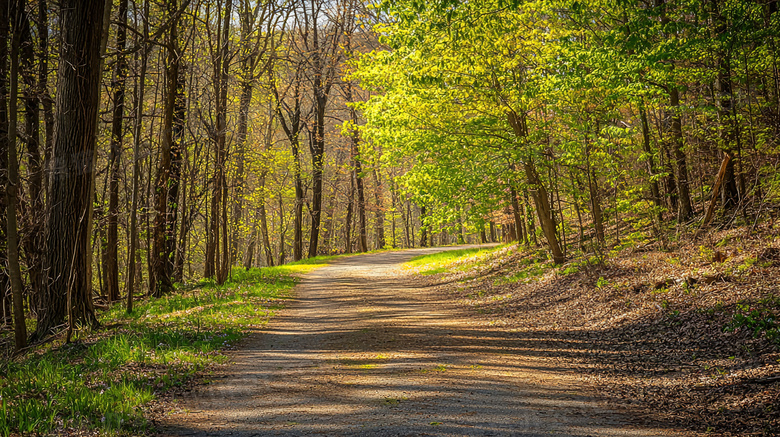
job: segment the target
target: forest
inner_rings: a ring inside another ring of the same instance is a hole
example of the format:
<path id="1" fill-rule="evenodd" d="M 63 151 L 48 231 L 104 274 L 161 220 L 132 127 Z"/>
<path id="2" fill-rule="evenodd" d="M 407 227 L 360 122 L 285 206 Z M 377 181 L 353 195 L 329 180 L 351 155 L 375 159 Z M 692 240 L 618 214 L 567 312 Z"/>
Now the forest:
<path id="1" fill-rule="evenodd" d="M 104 0 L 0 0 L 0 288 L 4 355 L 16 357 L 51 341 L 66 343 L 101 326 L 101 313 L 120 309 L 131 315 L 139 302 L 175 295 L 197 283 L 226 284 L 253 268 L 276 267 L 317 257 L 391 249 L 502 242 L 539 250 L 555 267 L 580 259 L 601 264 L 619 251 L 704 244 L 711 232 L 738 228 L 755 237 L 780 214 L 780 6 L 776 0 L 431 0 Z"/>

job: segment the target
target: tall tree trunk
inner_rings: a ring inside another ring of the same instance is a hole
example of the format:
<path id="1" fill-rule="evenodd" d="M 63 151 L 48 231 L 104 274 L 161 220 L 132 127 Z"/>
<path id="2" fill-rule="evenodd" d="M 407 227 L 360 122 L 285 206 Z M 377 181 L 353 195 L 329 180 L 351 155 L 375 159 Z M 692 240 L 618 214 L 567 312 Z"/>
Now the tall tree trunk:
<path id="1" fill-rule="evenodd" d="M 421 205 L 420 210 L 420 221 L 421 225 L 420 230 L 420 247 L 428 247 L 428 239 L 427 235 L 428 231 L 428 226 L 424 223 L 424 219 L 426 216 L 426 207 Z"/>
<path id="2" fill-rule="evenodd" d="M 290 144 L 293 157 L 293 166 L 295 193 L 294 213 L 293 258 L 294 262 L 303 258 L 303 239 L 302 235 L 304 194 L 303 188 L 300 149 L 301 115 L 301 97 L 300 93 L 302 68 L 299 64 L 294 74 L 292 99 L 293 104 L 292 108 L 284 102 L 284 97 L 279 95 L 274 78 L 269 78 L 273 85 L 272 90 L 276 103 L 276 113 Z M 270 69 L 269 75 L 273 73 Z M 284 117 L 286 112 L 288 117 Z"/>
<path id="3" fill-rule="evenodd" d="M 207 261 L 207 272 L 216 277 L 217 284 L 222 284 L 227 280 L 229 269 L 229 261 L 230 253 L 226 249 L 228 245 L 227 224 L 225 220 L 227 213 L 224 209 L 226 201 L 227 184 L 226 179 L 227 151 L 226 137 L 227 131 L 227 98 L 230 58 L 230 27 L 232 11 L 232 0 L 227 0 L 225 5 L 220 28 L 218 44 L 219 50 L 214 67 L 214 89 L 216 97 L 215 159 L 214 187 L 212 196 L 210 232 L 209 242 L 212 248 L 211 256 Z"/>
<path id="4" fill-rule="evenodd" d="M 53 100 L 49 92 L 48 85 L 48 78 L 49 70 L 48 66 L 49 52 L 48 36 L 49 32 L 48 23 L 48 3 L 44 0 L 38 0 L 38 19 L 39 61 L 38 65 L 39 83 L 39 97 L 43 108 L 45 136 L 43 168 L 48 169 L 53 146 L 54 134 L 54 117 Z M 43 183 L 43 187 L 48 187 L 48 176 L 49 172 L 45 171 L 43 175 L 44 179 Z"/>
<path id="5" fill-rule="evenodd" d="M 231 228 L 232 235 L 231 242 L 231 265 L 235 263 L 240 252 L 241 230 L 241 224 L 243 212 L 243 195 L 245 181 L 244 170 L 245 153 L 247 138 L 248 114 L 253 92 L 253 82 L 248 78 L 251 73 L 245 65 L 243 71 L 244 82 L 241 85 L 241 94 L 239 102 L 239 110 L 236 167 L 236 173 L 234 187 L 234 195 L 232 216 L 233 220 Z"/>
<path id="6" fill-rule="evenodd" d="M 553 258 L 554 263 L 559 264 L 565 262 L 565 257 L 561 249 L 556 233 L 556 225 L 549 199 L 546 189 L 539 176 L 532 157 L 528 156 L 523 163 L 523 166 L 526 177 L 526 181 L 530 187 L 532 196 L 535 204 L 538 217 Z M 524 119 L 520 117 L 514 112 L 509 112 L 508 117 L 509 124 L 518 138 L 526 138 L 527 132 Z"/>
<path id="7" fill-rule="evenodd" d="M 100 65 L 100 51 L 105 3 L 61 0 L 60 22 L 71 24 L 62 28 L 62 42 L 58 75 L 58 87 L 56 107 L 55 136 L 48 199 L 58 199 L 47 204 L 47 252 L 44 261 L 44 270 L 47 274 L 47 284 L 43 299 L 43 311 L 39 318 L 35 338 L 43 338 L 63 323 L 67 311 L 71 316 L 69 322 L 71 326 L 77 321 L 90 325 L 97 324 L 92 301 L 92 278 L 88 276 L 90 256 L 90 226 L 92 202 L 91 189 L 94 177 L 94 163 L 96 147 L 97 112 L 99 107 Z M 66 301 L 70 301 L 69 309 Z"/>
<path id="8" fill-rule="evenodd" d="M 27 153 L 28 194 L 29 202 L 24 211 L 26 234 L 22 236 L 21 243 L 24 249 L 30 286 L 31 301 L 36 302 L 42 291 L 42 262 L 44 239 L 43 233 L 44 199 L 42 158 L 40 151 L 40 126 L 38 88 L 35 67 L 35 51 L 30 28 L 30 20 L 25 13 L 21 18 L 20 29 L 13 34 L 20 39 L 19 46 L 21 59 L 20 72 L 25 83 L 24 97 L 25 117 L 25 129 Z"/>
<path id="9" fill-rule="evenodd" d="M 717 73 L 715 85 L 718 99 L 717 105 L 718 109 L 720 144 L 722 150 L 731 157 L 738 157 L 734 150 L 734 146 L 737 142 L 736 123 L 732 116 L 733 106 L 731 73 L 730 68 L 730 56 L 723 48 L 715 51 L 715 60 Z M 739 203 L 740 194 L 737 185 L 735 170 L 735 159 L 728 159 L 726 166 L 721 195 L 723 206 L 726 209 L 735 208 Z M 710 11 L 715 27 L 713 36 L 715 40 L 722 40 L 727 28 L 726 19 L 720 14 L 718 0 L 709 0 Z"/>
<path id="10" fill-rule="evenodd" d="M 521 242 L 522 238 L 522 228 L 523 230 L 522 221 L 522 212 L 520 208 L 517 191 L 514 185 L 510 183 L 510 191 L 512 210 L 514 220 L 515 230 L 515 237 L 516 241 Z"/>
<path id="11" fill-rule="evenodd" d="M 20 350 L 26 346 L 27 336 L 23 303 L 23 287 L 21 269 L 19 259 L 19 236 L 17 224 L 17 217 L 18 193 L 21 185 L 18 170 L 18 165 L 16 144 L 18 96 L 19 57 L 20 45 L 20 29 L 22 21 L 26 21 L 24 14 L 24 0 L 10 0 L 13 2 L 9 14 L 13 20 L 11 43 L 10 90 L 8 134 L 7 146 L 8 154 L 7 160 L 8 166 L 2 170 L 7 171 L 7 184 L 6 188 L 8 265 L 13 302 L 15 349 Z M 0 2 L 0 7 L 8 7 Z M 5 75 L 4 68 L 0 72 Z"/>
<path id="12" fill-rule="evenodd" d="M 336 207 L 336 203 L 340 180 L 341 172 L 336 172 L 335 180 L 333 183 L 333 194 L 329 200 L 326 215 L 326 219 L 324 241 L 324 253 L 329 254 L 333 253 L 333 241 L 336 235 L 335 231 L 336 223 L 334 216 Z"/>
<path id="13" fill-rule="evenodd" d="M 671 131 L 674 157 L 676 162 L 677 176 L 678 208 L 678 220 L 681 222 L 690 218 L 694 214 L 690 195 L 689 178 L 687 164 L 687 158 L 683 149 L 684 145 L 683 141 L 681 115 L 680 113 L 681 109 L 679 99 L 679 90 L 672 85 L 669 92 L 670 96 L 671 118 Z"/>
<path id="14" fill-rule="evenodd" d="M 311 222 L 308 257 L 317 257 L 319 245 L 319 236 L 321 217 L 322 203 L 323 171 L 325 140 L 324 141 L 325 108 L 327 97 L 317 96 L 316 124 L 314 132 L 314 137 L 309 141 L 310 147 L 312 167 L 312 191 L 311 214 Z"/>
<path id="15" fill-rule="evenodd" d="M 262 240 L 266 266 L 275 266 L 268 227 L 266 207 L 265 202 L 265 198 L 261 198 L 258 208 L 258 213 L 260 220 L 260 227 Z M 263 179 L 263 185 L 265 184 L 264 177 Z"/>
<path id="16" fill-rule="evenodd" d="M 362 165 L 362 160 L 360 150 L 360 139 L 357 125 L 358 121 L 357 116 L 357 111 L 350 105 L 350 119 L 352 126 L 349 136 L 351 145 L 351 165 L 357 193 L 358 235 L 358 252 L 366 252 L 368 249 L 367 244 L 366 211 L 364 185 L 364 179 Z M 354 103 L 352 91 L 353 85 L 351 81 L 346 82 L 345 100 L 350 103 Z M 346 49 L 349 50 L 349 44 Z"/>
<path id="17" fill-rule="evenodd" d="M 295 190 L 294 217 L 293 250 L 293 261 L 300 261 L 303 257 L 303 215 L 304 195 L 300 154 L 300 150 L 297 137 L 293 145 L 294 168 L 295 178 L 294 182 Z"/>
<path id="18" fill-rule="evenodd" d="M 654 203 L 659 210 L 657 216 L 659 223 L 662 223 L 662 214 L 660 210 L 663 206 L 657 177 L 658 173 L 655 162 L 654 155 L 651 145 L 649 123 L 644 101 L 639 104 L 639 110 L 643 141 L 643 149 L 646 156 L 646 163 L 651 194 Z"/>
<path id="19" fill-rule="evenodd" d="M 384 248 L 386 244 L 385 237 L 385 213 L 382 200 L 382 182 L 378 170 L 374 167 L 373 172 L 375 183 L 374 195 L 376 207 L 375 214 L 376 249 L 380 249 Z"/>
<path id="20" fill-rule="evenodd" d="M 149 291 L 151 295 L 158 298 L 172 291 L 173 287 L 172 277 L 175 258 L 176 238 L 175 232 L 178 207 L 178 191 L 181 174 L 182 154 L 181 137 L 183 133 L 185 104 L 183 96 L 184 78 L 180 71 L 180 56 L 178 38 L 178 1 L 168 1 L 167 8 L 170 25 L 168 31 L 166 69 L 165 74 L 165 97 L 163 111 L 162 134 L 154 194 L 154 207 L 155 211 L 152 255 L 150 265 Z"/>
<path id="21" fill-rule="evenodd" d="M 350 189 L 348 197 L 348 203 L 345 222 L 345 253 L 352 253 L 352 224 L 354 205 L 355 185 L 354 172 L 350 170 Z"/>
<path id="22" fill-rule="evenodd" d="M 8 15 L 9 11 L 9 1 L 15 0 L 0 0 L 0 170 L 0 208 L 0 266 L 5 266 L 8 262 L 7 231 L 8 227 L 7 218 L 8 213 L 6 189 L 8 185 L 8 158 L 10 145 L 8 107 L 8 59 L 9 55 L 8 44 L 11 19 Z M 10 279 L 7 269 L 0 269 L 0 297 L 2 301 L 3 325 L 10 326 L 12 322 L 12 304 L 11 295 L 6 293 L 11 288 Z"/>
<path id="23" fill-rule="evenodd" d="M 590 160 L 591 154 L 591 144 L 590 139 L 586 133 L 585 141 L 586 161 L 586 169 L 590 203 L 597 240 L 600 249 L 605 247 L 605 236 L 602 213 L 600 195 L 597 178 L 595 171 Z"/>
<path id="24" fill-rule="evenodd" d="M 286 227 L 284 223 L 283 197 L 281 193 L 278 196 L 279 210 L 280 230 L 280 234 L 278 254 L 278 265 L 282 265 L 285 263 L 286 257 L 285 251 Z"/>
<path id="25" fill-rule="evenodd" d="M 130 237 L 127 261 L 128 265 L 126 300 L 126 310 L 128 314 L 133 312 L 133 296 L 136 280 L 140 284 L 141 270 L 138 228 L 138 209 L 140 189 L 141 141 L 141 136 L 143 124 L 143 115 L 146 74 L 149 48 L 146 41 L 149 31 L 148 21 L 149 9 L 149 4 L 148 0 L 144 4 L 144 21 L 142 38 L 140 43 L 144 45 L 140 52 L 140 68 L 138 80 L 136 84 L 135 103 L 133 161 L 130 220 Z"/>
<path id="26" fill-rule="evenodd" d="M 118 232 L 119 182 L 121 166 L 121 157 L 123 141 L 123 123 L 125 104 L 125 81 L 127 73 L 127 64 L 126 57 L 123 52 L 126 46 L 126 28 L 128 13 L 128 0 L 120 0 L 118 10 L 118 17 L 116 49 L 119 53 L 115 64 L 112 83 L 113 99 L 111 140 L 109 154 L 109 197 L 106 254 L 106 286 L 108 300 L 113 302 L 119 298 L 118 247 L 119 249 Z"/>

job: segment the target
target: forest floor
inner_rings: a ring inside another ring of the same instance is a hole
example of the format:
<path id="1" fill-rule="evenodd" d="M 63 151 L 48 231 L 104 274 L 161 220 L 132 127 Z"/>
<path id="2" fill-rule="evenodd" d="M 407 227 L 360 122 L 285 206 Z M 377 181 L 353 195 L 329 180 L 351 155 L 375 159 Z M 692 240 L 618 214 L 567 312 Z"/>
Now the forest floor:
<path id="1" fill-rule="evenodd" d="M 752 234 L 748 227 L 713 232 L 699 239 L 682 238 L 663 249 L 659 244 L 634 247 L 612 253 L 604 260 L 583 258 L 555 268 L 542 252 L 507 246 L 495 251 L 474 252 L 432 265 L 423 260 L 417 270 L 440 295 L 476 315 L 473 323 L 489 323 L 514 334 L 524 356 L 539 357 L 547 368 L 560 368 L 577 373 L 577 383 L 593 388 L 604 399 L 654 423 L 695 433 L 730 436 L 780 435 L 780 224 L 766 223 Z"/>
<path id="2" fill-rule="evenodd" d="M 475 317 L 474 309 L 461 305 L 442 289 L 430 288 L 425 279 L 399 268 L 415 256 L 438 253 L 442 248 L 379 253 L 342 258 L 307 275 L 295 290 L 293 301 L 273 321 L 242 342 L 231 356 L 232 363 L 221 367 L 203 384 L 165 399 L 156 418 L 160 436 L 342 435 L 481 435 L 656 436 L 679 435 L 669 423 L 639 420 L 619 405 L 609 405 L 612 396 L 597 393 L 580 379 L 571 361 L 561 361 L 550 347 L 550 336 L 518 331 L 485 316 Z M 489 251 L 503 258 L 507 250 Z M 441 284 L 444 277 L 435 277 L 432 283 Z"/>

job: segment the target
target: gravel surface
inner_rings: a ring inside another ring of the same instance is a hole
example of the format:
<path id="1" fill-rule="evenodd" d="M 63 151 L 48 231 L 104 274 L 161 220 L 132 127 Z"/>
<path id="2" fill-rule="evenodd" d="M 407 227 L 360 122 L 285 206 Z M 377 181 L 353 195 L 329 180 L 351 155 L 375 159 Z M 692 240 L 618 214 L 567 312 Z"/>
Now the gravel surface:
<path id="1" fill-rule="evenodd" d="M 593 392 L 577 385 L 577 377 L 567 368 L 556 368 L 537 351 L 509 331 L 477 319 L 438 297 L 417 280 L 399 271 L 399 265 L 417 255 L 446 250 L 441 248 L 381 253 L 343 258 L 308 275 L 295 290 L 295 300 L 264 331 L 254 334 L 233 354 L 233 362 L 213 383 L 177 399 L 174 411 L 163 419 L 158 436 L 368 435 L 375 436 L 423 435 L 608 436 L 677 436 L 672 430 L 647 427 L 625 413 L 616 412 Z"/>

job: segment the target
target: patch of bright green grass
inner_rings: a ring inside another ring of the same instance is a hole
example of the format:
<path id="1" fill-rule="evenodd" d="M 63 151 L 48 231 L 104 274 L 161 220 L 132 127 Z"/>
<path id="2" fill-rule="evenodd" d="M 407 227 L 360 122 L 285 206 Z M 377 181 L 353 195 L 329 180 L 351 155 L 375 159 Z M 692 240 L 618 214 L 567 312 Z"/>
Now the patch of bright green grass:
<path id="1" fill-rule="evenodd" d="M 69 345 L 49 345 L 47 350 L 38 351 L 16 361 L 0 363 L 0 436 L 8 436 L 15 433 L 57 434 L 65 428 L 100 429 L 104 435 L 137 435 L 147 428 L 143 413 L 144 406 L 154 399 L 157 394 L 183 384 L 197 372 L 211 365 L 227 361 L 223 351 L 243 337 L 249 328 L 265 325 L 283 305 L 300 275 L 323 265 L 332 257 L 318 257 L 278 267 L 233 271 L 228 282 L 219 286 L 210 281 L 202 281 L 196 288 L 156 299 L 137 301 L 134 313 L 127 316 L 122 305 L 116 305 L 99 316 L 104 329 Z"/>
<path id="2" fill-rule="evenodd" d="M 421 275 L 432 275 L 447 272 L 453 270 L 464 270 L 471 267 L 498 250 L 505 248 L 503 245 L 494 247 L 451 250 L 439 252 L 435 254 L 416 256 L 402 266 L 408 269 L 417 269 Z"/>

